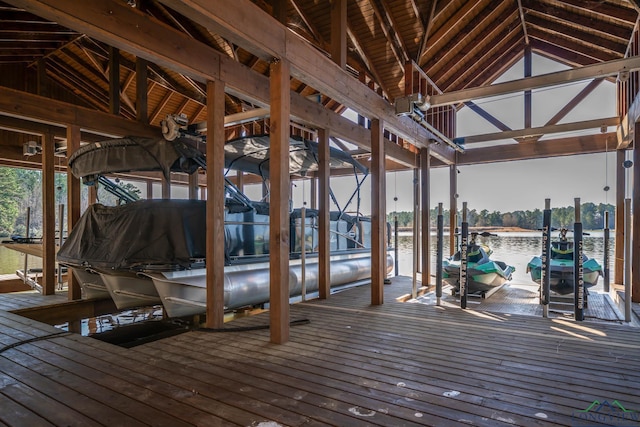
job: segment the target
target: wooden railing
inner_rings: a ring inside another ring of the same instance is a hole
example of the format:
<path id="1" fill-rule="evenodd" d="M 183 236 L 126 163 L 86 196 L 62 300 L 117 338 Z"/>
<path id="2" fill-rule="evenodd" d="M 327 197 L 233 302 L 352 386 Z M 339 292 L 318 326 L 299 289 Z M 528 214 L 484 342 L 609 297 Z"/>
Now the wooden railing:
<path id="1" fill-rule="evenodd" d="M 632 105 L 640 93 L 640 71 L 633 71 L 626 74 L 622 74 L 618 76 L 617 83 L 617 114 L 622 118 L 628 114 Z M 640 32 L 639 25 L 637 24 L 629 43 L 625 57 L 627 58 L 635 56 L 640 56 Z"/>

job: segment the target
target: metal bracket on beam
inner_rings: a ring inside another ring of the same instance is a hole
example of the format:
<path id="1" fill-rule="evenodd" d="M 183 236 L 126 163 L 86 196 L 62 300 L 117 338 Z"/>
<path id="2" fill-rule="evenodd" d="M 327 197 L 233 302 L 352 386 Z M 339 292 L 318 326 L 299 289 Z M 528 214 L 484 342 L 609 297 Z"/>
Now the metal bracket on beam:
<path id="1" fill-rule="evenodd" d="M 432 134 L 451 147 L 458 152 L 464 153 L 464 149 L 442 133 L 425 120 L 425 112 L 430 108 L 430 96 L 428 95 L 424 96 L 418 92 L 395 100 L 395 111 L 397 116 L 408 116 L 425 128 L 429 130 Z"/>

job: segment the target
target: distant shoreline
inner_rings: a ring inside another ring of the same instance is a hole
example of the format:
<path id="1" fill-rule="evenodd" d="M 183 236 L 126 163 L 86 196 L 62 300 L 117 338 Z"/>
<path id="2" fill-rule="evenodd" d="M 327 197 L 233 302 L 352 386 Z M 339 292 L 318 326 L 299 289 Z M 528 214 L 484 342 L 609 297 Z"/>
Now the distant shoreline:
<path id="1" fill-rule="evenodd" d="M 527 232 L 536 231 L 538 230 L 527 229 L 518 227 L 494 226 L 489 226 L 485 227 L 469 227 L 469 231 L 488 232 Z M 398 232 L 413 232 L 413 227 L 398 227 Z M 449 227 L 445 226 L 443 231 L 449 231 Z M 435 231 L 435 228 L 432 228 L 432 231 Z"/>

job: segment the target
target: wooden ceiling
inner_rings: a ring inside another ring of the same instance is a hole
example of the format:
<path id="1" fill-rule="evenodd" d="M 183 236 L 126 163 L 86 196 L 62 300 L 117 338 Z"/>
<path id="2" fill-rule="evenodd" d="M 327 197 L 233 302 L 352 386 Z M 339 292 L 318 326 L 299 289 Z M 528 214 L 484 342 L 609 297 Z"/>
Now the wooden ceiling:
<path id="1" fill-rule="evenodd" d="M 391 103 L 404 95 L 404 74 L 407 61 L 416 62 L 443 93 L 487 86 L 524 56 L 527 49 L 572 67 L 580 67 L 624 58 L 638 20 L 640 0 L 347 0 L 347 70 Z M 21 0 L 0 2 L 0 86 L 37 93 L 107 113 L 109 109 L 109 45 L 20 9 Z M 151 125 L 157 125 L 167 114 L 185 113 L 193 123 L 206 119 L 205 84 L 168 68 L 148 63 L 148 117 Z M 99 3 L 120 2 L 138 10 L 158 25 L 166 25 L 208 46 L 264 75 L 268 74 L 269 64 L 242 47 L 190 20 L 156 0 L 100 0 Z M 289 29 L 329 56 L 331 49 L 331 2 L 327 0 L 251 0 L 266 13 L 279 18 Z M 136 120 L 136 57 L 132 53 L 120 51 L 121 117 Z M 316 96 L 327 109 L 340 113 L 346 109 L 343 105 L 306 84 L 294 79 L 291 83 L 291 89 L 305 97 Z M 228 115 L 256 107 L 249 101 L 227 94 L 226 107 Z"/>

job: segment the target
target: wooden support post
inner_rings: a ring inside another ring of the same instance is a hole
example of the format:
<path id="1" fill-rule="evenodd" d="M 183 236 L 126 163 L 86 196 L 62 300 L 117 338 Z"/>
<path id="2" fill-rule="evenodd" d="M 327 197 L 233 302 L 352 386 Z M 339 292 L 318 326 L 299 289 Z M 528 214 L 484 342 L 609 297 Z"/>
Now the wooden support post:
<path id="1" fill-rule="evenodd" d="M 240 170 L 239 170 L 237 171 L 236 172 L 236 187 L 242 192 L 244 192 L 244 172 Z"/>
<path id="2" fill-rule="evenodd" d="M 49 90 L 48 79 L 46 73 L 46 60 L 43 58 L 37 58 L 37 94 L 44 97 L 49 97 Z"/>
<path id="3" fill-rule="evenodd" d="M 162 173 L 161 174 L 162 178 L 161 183 L 161 190 L 162 196 L 161 194 L 162 199 L 170 199 L 171 197 L 171 179 L 166 179 Z"/>
<path id="4" fill-rule="evenodd" d="M 631 276 L 632 290 L 631 288 L 632 302 L 636 303 L 640 303 L 640 245 L 637 244 L 640 242 L 640 147 L 637 146 L 640 144 L 640 122 L 636 122 L 635 126 L 633 150 L 633 157 L 632 180 L 633 184 L 632 205 L 632 232 L 631 241 L 636 243 L 633 247 L 631 258 L 631 265 L 632 267 Z"/>
<path id="5" fill-rule="evenodd" d="M 421 247 L 422 261 L 421 259 L 422 282 L 423 286 L 430 286 L 431 270 L 430 231 L 431 227 L 430 218 L 430 150 L 428 147 L 420 150 L 421 189 L 422 221 L 421 227 L 422 231 Z"/>
<path id="6" fill-rule="evenodd" d="M 55 150 L 55 142 L 52 134 L 48 133 L 43 135 L 42 148 L 42 171 L 43 213 L 43 276 L 42 291 L 43 295 L 51 295 L 55 294 L 56 279 L 55 268 L 55 257 L 56 249 L 55 232 L 56 224 L 55 218 L 56 214 L 55 207 L 55 158 L 54 154 Z"/>
<path id="7" fill-rule="evenodd" d="M 110 112 L 116 115 L 120 115 L 120 55 L 118 49 L 110 46 L 109 49 L 109 92 Z"/>
<path id="8" fill-rule="evenodd" d="M 224 83 L 220 81 L 207 81 L 207 145 L 206 149 L 207 159 L 207 171 L 206 234 L 206 277 L 207 295 L 206 326 L 210 328 L 221 328 L 224 323 L 224 244 L 224 149 L 225 135 L 224 130 L 225 98 Z"/>
<path id="9" fill-rule="evenodd" d="M 270 65 L 270 97 L 271 101 L 270 152 L 269 166 L 270 170 L 270 223 L 269 227 L 270 271 L 270 334 L 271 342 L 278 344 L 286 343 L 289 339 L 289 242 L 290 238 L 289 219 L 289 189 L 290 185 L 289 166 L 289 133 L 290 111 L 290 66 L 288 62 L 283 60 L 275 60 Z"/>
<path id="10" fill-rule="evenodd" d="M 332 60 L 342 68 L 346 70 L 347 56 L 347 0 L 331 0 L 331 56 Z"/>
<path id="11" fill-rule="evenodd" d="M 97 184 L 88 187 L 88 204 L 91 205 L 97 203 Z"/>
<path id="12" fill-rule="evenodd" d="M 624 245 L 625 237 L 624 233 L 625 225 L 625 196 L 626 192 L 625 169 L 623 165 L 626 155 L 626 150 L 620 149 L 616 151 L 616 187 L 615 228 L 614 233 L 615 237 L 614 252 L 614 283 L 619 284 L 624 284 L 625 259 L 624 256 L 625 250 Z"/>
<path id="13" fill-rule="evenodd" d="M 383 134 L 383 124 L 381 120 L 374 118 L 371 122 L 371 203 L 372 221 L 371 240 L 372 244 L 371 251 L 371 305 L 382 305 L 384 301 L 384 280 L 386 276 L 386 255 L 385 251 L 386 233 L 386 216 L 385 201 L 386 197 L 385 180 L 385 158 Z"/>
<path id="14" fill-rule="evenodd" d="M 310 181 L 310 205 L 311 209 L 317 209 L 318 205 L 318 179 L 314 178 L 313 177 Z M 327 209 L 329 209 L 328 206 Z"/>
<path id="15" fill-rule="evenodd" d="M 153 199 L 153 181 L 149 180 L 147 180 L 146 183 L 146 198 L 149 199 Z"/>
<path id="16" fill-rule="evenodd" d="M 81 184 L 79 179 L 74 176 L 68 167 L 67 172 L 67 229 L 70 234 L 80 217 L 81 208 L 80 203 Z M 80 127 L 75 125 L 67 126 L 67 163 L 69 158 L 80 146 L 80 142 L 81 136 Z M 67 275 L 68 291 L 68 300 L 76 300 L 81 298 L 81 290 L 79 282 L 73 274 L 69 271 Z"/>
<path id="17" fill-rule="evenodd" d="M 136 117 L 138 121 L 147 124 L 148 122 L 148 96 L 147 92 L 148 88 L 148 66 L 147 68 L 148 63 L 145 59 L 137 57 L 136 60 Z"/>
<path id="18" fill-rule="evenodd" d="M 197 171 L 189 175 L 188 182 L 188 195 L 189 199 L 193 200 L 197 200 L 198 198 L 199 180 L 199 174 Z"/>
<path id="19" fill-rule="evenodd" d="M 329 190 L 330 180 L 330 171 L 329 162 L 330 154 L 329 149 L 330 145 L 329 136 L 329 131 L 324 129 L 318 129 L 319 149 L 318 181 L 319 193 L 319 239 L 318 270 L 319 298 L 324 299 L 328 298 L 330 293 L 330 214 L 329 216 L 330 206 Z"/>
<path id="20" fill-rule="evenodd" d="M 532 126 L 532 91 L 527 89 L 524 93 L 524 128 L 529 130 Z M 532 52 L 531 47 L 528 43 L 525 47 L 524 60 L 524 77 L 531 77 L 532 73 Z"/>
<path id="21" fill-rule="evenodd" d="M 449 224 L 450 256 L 454 254 L 457 250 L 455 242 L 456 242 L 455 230 L 457 226 L 456 222 L 457 214 L 457 164 L 449 165 L 450 190 L 449 217 Z"/>

